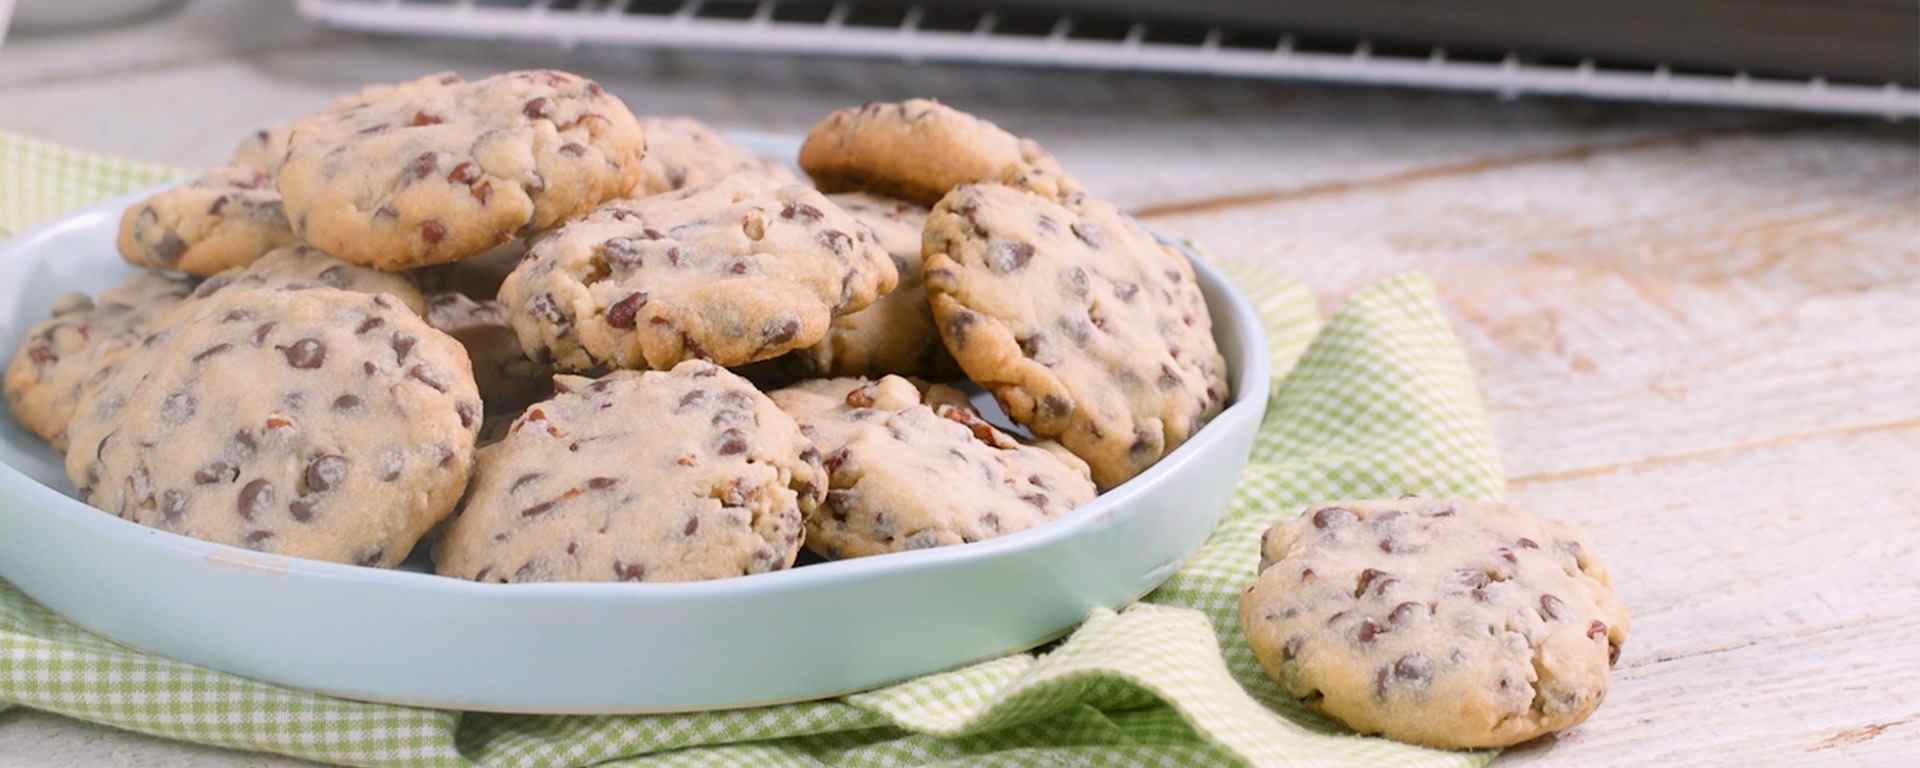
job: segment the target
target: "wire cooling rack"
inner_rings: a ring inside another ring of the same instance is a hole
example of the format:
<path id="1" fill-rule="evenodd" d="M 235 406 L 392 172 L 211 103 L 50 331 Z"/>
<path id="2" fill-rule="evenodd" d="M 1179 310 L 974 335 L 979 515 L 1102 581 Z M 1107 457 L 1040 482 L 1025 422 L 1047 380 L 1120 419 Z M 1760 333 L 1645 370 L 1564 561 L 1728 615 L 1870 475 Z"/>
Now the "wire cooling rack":
<path id="1" fill-rule="evenodd" d="M 1532 94 L 1877 116 L 1893 120 L 1920 117 L 1920 89 L 1897 83 L 1872 84 L 1692 70 L 1525 57 L 1514 53 L 1451 53 L 1443 48 L 1377 50 L 1369 40 L 1303 40 L 1281 33 L 1212 26 L 1153 24 L 1052 14 L 958 11 L 936 5 L 780 0 L 298 0 L 305 16 L 338 27 L 394 34 L 550 41 L 554 43 L 697 49 L 729 49 L 831 56 L 870 57 L 1169 72 L 1252 78 L 1289 79 L 1495 93 L 1509 98 Z"/>

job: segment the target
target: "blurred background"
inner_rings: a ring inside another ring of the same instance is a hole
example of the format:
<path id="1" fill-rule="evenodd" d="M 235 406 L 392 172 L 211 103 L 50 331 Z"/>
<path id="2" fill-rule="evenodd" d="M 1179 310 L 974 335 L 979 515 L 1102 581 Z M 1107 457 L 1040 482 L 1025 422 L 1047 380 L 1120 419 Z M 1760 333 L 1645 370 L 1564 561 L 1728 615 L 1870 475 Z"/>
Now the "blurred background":
<path id="1" fill-rule="evenodd" d="M 451 68 L 472 76 L 521 67 L 562 67 L 599 79 L 643 114 L 692 114 L 720 127 L 798 133 L 831 108 L 872 99 L 935 96 L 1044 141 L 1095 186 L 1125 204 L 1148 205 L 1394 171 L 1439 155 L 1525 152 L 1556 145 L 1568 129 L 1590 140 L 1629 140 L 1647 133 L 1825 119 L 1876 123 L 1920 116 L 1920 4 L 1906 0 L 1698 0 L 1691 2 L 1418 2 L 1387 0 L 1339 3 L 1107 0 L 967 0 L 952 3 L 629 0 L 204 0 L 0 0 L 13 26 L 0 47 L 0 128 L 149 160 L 192 166 L 214 163 L 246 131 L 315 108 L 328 96 L 366 84 Z M 1156 145 L 1172 133 L 1179 162 L 1169 162 Z M 1148 148 L 1154 162 L 1114 162 Z"/>

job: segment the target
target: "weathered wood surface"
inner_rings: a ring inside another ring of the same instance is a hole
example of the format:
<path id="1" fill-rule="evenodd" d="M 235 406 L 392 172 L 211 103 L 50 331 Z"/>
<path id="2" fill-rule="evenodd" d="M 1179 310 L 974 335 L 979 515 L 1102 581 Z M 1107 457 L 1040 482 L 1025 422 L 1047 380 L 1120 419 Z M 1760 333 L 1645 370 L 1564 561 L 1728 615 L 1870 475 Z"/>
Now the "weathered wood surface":
<path id="1" fill-rule="evenodd" d="M 1277 263 L 1318 289 L 1328 310 L 1366 280 L 1413 268 L 1432 275 L 1478 370 L 1512 482 L 1511 496 L 1588 525 L 1635 614 L 1635 628 L 1607 704 L 1583 727 L 1501 758 L 1511 765 L 1909 765 L 1920 759 L 1920 421 L 1920 130 L 1911 124 L 1845 123 L 1757 114 L 1536 102 L 1152 77 L 684 54 L 584 51 L 442 43 L 406 45 L 302 27 L 278 4 L 200 3 L 179 19 L 97 37 L 7 41 L 0 54 L 0 127 L 163 162 L 211 163 L 238 135 L 356 84 L 447 68 L 471 72 L 560 64 L 599 77 L 643 113 L 692 113 L 724 126 L 797 132 L 829 108 L 870 98 L 936 95 L 1042 139 L 1091 185 L 1165 229 L 1196 237 L 1223 257 Z M 296 765 L 291 761 L 176 745 L 31 713 L 0 714 L 0 753 L 27 764 Z"/>

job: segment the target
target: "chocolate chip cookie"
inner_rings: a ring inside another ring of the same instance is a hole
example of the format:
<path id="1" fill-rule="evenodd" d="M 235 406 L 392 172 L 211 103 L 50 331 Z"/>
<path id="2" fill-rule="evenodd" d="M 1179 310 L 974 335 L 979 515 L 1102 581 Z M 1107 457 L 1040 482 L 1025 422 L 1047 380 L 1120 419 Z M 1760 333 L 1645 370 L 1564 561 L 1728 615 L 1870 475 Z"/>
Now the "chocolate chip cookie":
<path id="1" fill-rule="evenodd" d="M 118 251 L 126 261 L 136 265 L 206 276 L 232 267 L 245 266 L 274 248 L 292 243 L 295 239 L 271 176 L 262 170 L 239 166 L 225 166 L 184 184 L 162 191 L 128 208 L 121 218 L 117 240 Z"/>
<path id="2" fill-rule="evenodd" d="M 83 501 L 134 522 L 214 542 L 305 558 L 379 566 L 399 564 L 422 535 L 451 511 L 468 479 L 481 412 L 464 350 L 390 296 L 317 288 L 295 291 L 229 289 L 184 308 L 168 337 L 83 394 L 71 425 L 66 468 Z"/>
<path id="3" fill-rule="evenodd" d="M 640 124 L 647 143 L 640 183 L 633 191 L 633 196 L 647 196 L 705 184 L 737 173 L 757 173 L 775 177 L 784 183 L 800 183 L 798 177 L 784 165 L 758 156 L 723 137 L 702 122 L 688 117 L 655 117 L 641 119 Z"/>
<path id="4" fill-rule="evenodd" d="M 277 180 L 294 232 L 310 243 L 349 262 L 393 270 L 461 260 L 534 230 L 546 229 L 627 192 L 638 181 L 645 142 L 637 122 L 624 105 L 593 82 L 563 71 L 516 71 L 469 83 L 450 73 L 365 91 L 293 124 Z"/>
<path id="5" fill-rule="evenodd" d="M 689 360 L 668 371 L 619 371 L 597 380 L 564 375 L 555 379 L 560 395 L 529 408 L 502 441 L 483 450 L 467 500 L 436 546 L 436 570 L 443 575 L 492 582 L 567 581 L 679 581 L 715 579 L 783 569 L 791 565 L 800 545 L 803 517 L 813 513 L 827 486 L 819 455 L 793 420 L 744 380 L 710 363 Z"/>
<path id="6" fill-rule="evenodd" d="M 195 281 L 143 271 L 92 298 L 76 293 L 57 298 L 49 318 L 31 328 L 7 367 L 4 387 L 9 410 L 22 425 L 60 450 L 65 450 L 67 426 L 86 384 L 108 374 L 130 351 L 140 348 L 142 343 L 170 313 L 188 299 L 194 289 Z"/>
<path id="7" fill-rule="evenodd" d="M 522 353 L 517 336 L 496 301 L 477 301 L 457 293 L 440 293 L 429 297 L 426 317 L 430 325 L 459 341 L 467 351 L 486 415 L 510 414 L 516 416 L 527 406 L 551 396 L 552 391 L 551 368 L 531 361 Z"/>
<path id="8" fill-rule="evenodd" d="M 1404 499 L 1397 501 L 1340 502 L 1309 508 L 1298 519 L 1276 525 L 1264 535 L 1259 579 L 1240 598 L 1240 621 L 1257 660 L 1284 691 L 1360 732 L 1446 749 L 1508 746 L 1580 723 L 1598 706 L 1607 689 L 1608 671 L 1628 633 L 1629 613 L 1612 591 L 1609 575 L 1576 529 L 1497 502 Z"/>
<path id="9" fill-rule="evenodd" d="M 807 548 L 831 560 L 979 541 L 1023 530 L 1059 517 L 1096 496 L 1085 464 L 1065 452 L 1023 445 L 983 420 L 971 408 L 923 404 L 920 392 L 905 378 L 890 375 L 876 381 L 854 378 L 811 380 L 770 394 L 773 401 L 799 421 L 802 430 L 822 452 L 830 489 L 820 512 L 807 519 Z"/>
<path id="10" fill-rule="evenodd" d="M 224 271 L 200 283 L 193 293 L 194 299 L 203 299 L 227 290 L 303 290 L 323 287 L 359 293 L 390 295 L 418 315 L 424 315 L 427 309 L 425 298 L 408 275 L 385 272 L 344 262 L 310 246 L 296 245 L 273 250 L 246 267 Z"/>
<path id="11" fill-rule="evenodd" d="M 1096 483 L 1107 489 L 1141 472 L 1184 441 L 1223 406 L 1228 394 L 1224 362 L 1213 339 L 1207 307 L 1185 255 L 1159 242 L 1109 204 L 1076 194 L 1062 203 L 997 184 L 959 186 L 935 207 L 924 229 L 925 278 L 935 323 L 949 351 L 971 379 L 993 393 L 1011 417 L 1040 437 L 1055 438 L 1090 465 Z"/>
<path id="12" fill-rule="evenodd" d="M 893 374 L 941 379 L 958 377 L 958 368 L 941 343 L 928 304 L 922 268 L 921 236 L 928 210 L 912 203 L 861 193 L 841 193 L 827 197 L 872 230 L 880 246 L 890 255 L 899 277 L 897 287 L 863 310 L 834 318 L 822 342 L 788 355 L 780 361 L 801 376 L 878 376 Z"/>
<path id="13" fill-rule="evenodd" d="M 525 351 L 564 370 L 585 371 L 601 367 L 666 369 L 690 358 L 731 366 L 767 359 L 821 341 L 832 316 L 856 312 L 894 288 L 898 278 L 892 261 L 866 227 L 810 187 L 782 184 L 755 174 L 737 174 L 698 188 L 611 203 L 541 239 L 501 287 L 500 295 Z"/>
<path id="14" fill-rule="evenodd" d="M 914 99 L 902 102 L 874 102 L 833 112 L 810 130 L 800 150 L 799 163 L 824 192 L 867 191 L 931 206 L 956 186 L 978 182 L 1018 181 L 1020 186 L 1057 197 L 1080 189 L 1038 142 L 1014 136 L 990 122 L 931 100 Z"/>

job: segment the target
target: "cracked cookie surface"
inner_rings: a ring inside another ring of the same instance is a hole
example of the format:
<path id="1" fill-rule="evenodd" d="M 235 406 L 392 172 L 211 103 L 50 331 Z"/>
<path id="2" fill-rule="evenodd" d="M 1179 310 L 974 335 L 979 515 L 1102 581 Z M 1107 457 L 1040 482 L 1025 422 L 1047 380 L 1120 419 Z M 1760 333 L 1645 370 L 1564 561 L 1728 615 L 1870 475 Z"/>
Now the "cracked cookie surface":
<path id="1" fill-rule="evenodd" d="M 1299 518 L 1273 526 L 1263 537 L 1259 577 L 1240 599 L 1240 622 L 1257 660 L 1288 694 L 1360 731 L 1438 748 L 1472 748 L 1506 746 L 1578 724 L 1598 706 L 1607 689 L 1608 671 L 1629 631 L 1629 613 L 1613 592 L 1609 575 L 1576 528 L 1496 502 L 1406 499 L 1338 502 L 1308 508 Z"/>
<path id="2" fill-rule="evenodd" d="M 1210 314 L 1186 255 L 1158 241 L 1112 205 L 1076 194 L 1061 203 L 999 184 L 959 186 L 934 208 L 924 231 L 925 277 L 932 313 L 946 347 L 971 379 L 994 394 L 1011 418 L 1040 437 L 1055 438 L 1090 465 L 1096 483 L 1107 489 L 1139 473 L 1186 440 L 1224 405 L 1228 395 L 1225 364 L 1212 335 Z"/>
<path id="3" fill-rule="evenodd" d="M 922 402 L 921 393 L 903 377 L 888 376 L 876 381 L 857 378 L 811 380 L 770 394 L 775 403 L 794 416 L 822 454 L 830 489 L 819 512 L 808 519 L 807 548 L 831 560 L 980 541 L 1024 530 L 1059 517 L 1096 496 L 1085 464 L 1056 446 L 1025 446 L 985 421 L 969 407 Z"/>
<path id="4" fill-rule="evenodd" d="M 185 307 L 161 342 L 87 392 L 75 409 L 66 469 L 84 502 L 146 526 L 225 544 L 299 557 L 385 567 L 397 565 L 426 531 L 450 512 L 469 476 L 481 408 L 464 350 L 390 295 L 353 293 L 324 287 L 292 291 L 229 289 Z"/>
<path id="5" fill-rule="evenodd" d="M 593 82 L 562 71 L 516 71 L 470 82 L 448 73 L 393 85 L 370 87 L 292 125 L 276 179 L 292 229 L 306 241 L 349 262 L 394 270 L 458 261 L 532 231 L 543 230 L 628 192 L 638 180 L 645 142 L 637 122 L 624 105 Z"/>
<path id="6" fill-rule="evenodd" d="M 556 376 L 557 396 L 527 409 L 501 441 L 483 449 L 468 498 L 436 546 L 436 570 L 443 575 L 489 582 L 570 581 L 682 581 L 715 579 L 779 570 L 791 566 L 801 544 L 803 517 L 813 513 L 827 487 L 818 453 L 791 418 L 743 379 L 713 364 L 690 360 L 667 371 L 618 371 L 597 380 L 574 376 Z"/>
<path id="7" fill-rule="evenodd" d="M 811 188 L 744 173 L 672 193 L 611 203 L 541 239 L 504 283 L 499 296 L 528 354 L 552 361 L 560 370 L 587 371 L 602 367 L 665 370 L 684 360 L 703 359 L 730 366 L 768 359 L 821 341 L 833 316 L 858 311 L 895 287 L 897 275 L 892 261 L 865 226 Z"/>

